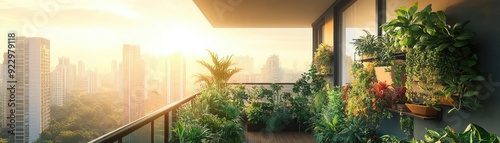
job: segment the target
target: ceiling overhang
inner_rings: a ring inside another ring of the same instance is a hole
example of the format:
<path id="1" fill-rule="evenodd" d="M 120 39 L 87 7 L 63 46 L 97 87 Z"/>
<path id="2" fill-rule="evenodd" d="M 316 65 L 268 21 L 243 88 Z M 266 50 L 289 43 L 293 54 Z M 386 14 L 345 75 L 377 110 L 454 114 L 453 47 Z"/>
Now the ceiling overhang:
<path id="1" fill-rule="evenodd" d="M 214 28 L 310 28 L 312 23 L 324 13 L 336 0 L 193 0 L 194 2 Z"/>

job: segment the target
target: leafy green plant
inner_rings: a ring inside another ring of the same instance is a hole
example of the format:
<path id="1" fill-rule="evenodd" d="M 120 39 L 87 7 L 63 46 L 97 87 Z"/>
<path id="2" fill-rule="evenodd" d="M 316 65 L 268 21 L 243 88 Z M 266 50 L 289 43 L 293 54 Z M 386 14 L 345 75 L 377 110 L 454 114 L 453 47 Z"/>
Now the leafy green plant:
<path id="1" fill-rule="evenodd" d="M 257 123 L 266 121 L 272 112 L 272 106 L 270 103 L 262 102 L 254 102 L 252 103 L 244 109 L 246 110 L 248 121 L 249 122 L 253 124 L 257 124 Z"/>
<path id="2" fill-rule="evenodd" d="M 414 126 L 414 118 L 409 116 L 403 116 L 401 112 L 400 114 L 400 118 L 399 123 L 400 123 L 400 127 L 406 135 L 406 136 L 410 136 L 413 132 Z"/>
<path id="3" fill-rule="evenodd" d="M 434 143 L 437 142 L 456 143 L 471 142 L 476 143 L 480 142 L 493 143 L 500 143 L 500 138 L 496 135 L 487 132 L 486 130 L 479 126 L 471 123 L 467 127 L 463 132 L 456 132 L 452 129 L 450 127 L 446 127 L 440 131 L 428 130 L 424 140 L 418 140 L 414 139 L 408 140 L 402 140 L 395 136 L 391 135 L 385 135 L 381 137 L 384 142 L 394 142 L 394 143 L 398 142 L 402 143 L 413 142 L 411 143 L 420 142 Z"/>
<path id="4" fill-rule="evenodd" d="M 197 78 L 196 82 L 200 82 L 206 84 L 203 86 L 213 86 L 220 87 L 222 88 L 226 86 L 226 82 L 235 74 L 242 70 L 243 69 L 237 68 L 232 68 L 232 67 L 235 63 L 232 62 L 232 56 L 233 55 L 220 58 L 216 53 L 212 52 L 209 50 L 207 50 L 210 55 L 211 59 L 211 63 L 204 61 L 196 61 L 200 64 L 207 69 L 210 73 L 211 74 L 203 74 L 199 73 L 195 75 L 198 79 Z"/>
<path id="5" fill-rule="evenodd" d="M 322 74 L 322 75 L 326 74 L 330 74 L 331 68 L 331 64 L 332 60 L 331 60 L 333 52 L 333 48 L 330 46 L 326 44 L 320 44 L 314 55 L 313 63 L 314 65 L 318 70 L 317 74 Z"/>
<path id="6" fill-rule="evenodd" d="M 395 11 L 398 16 L 397 18 L 381 26 L 385 33 L 395 38 L 391 46 L 403 48 L 407 50 L 406 59 L 406 71 L 407 78 L 406 87 L 408 88 L 407 95 L 412 102 L 417 102 L 432 106 L 437 104 L 440 99 L 444 97 L 450 97 L 453 95 L 459 95 L 462 99 L 457 101 L 452 110 L 459 109 L 464 106 L 466 109 L 475 110 L 481 107 L 479 102 L 478 93 L 474 86 L 474 82 L 485 80 L 480 74 L 480 70 L 477 66 L 477 57 L 471 46 L 476 33 L 464 28 L 468 21 L 455 23 L 453 26 L 447 24 L 446 17 L 443 11 L 432 12 L 431 4 L 417 13 L 418 2 L 409 8 L 403 7 Z M 415 79 L 419 81 L 417 87 L 425 91 L 424 92 L 416 93 L 411 85 Z M 422 98 L 424 101 L 416 101 L 417 98 Z"/>
<path id="7" fill-rule="evenodd" d="M 233 103 L 235 103 L 236 107 L 238 107 L 241 111 L 245 105 L 245 100 L 246 102 L 249 98 L 249 94 L 248 94 L 244 85 L 239 85 L 235 87 L 234 87 L 232 91 L 232 95 L 233 95 L 231 98 Z"/>
<path id="8" fill-rule="evenodd" d="M 284 108 L 281 108 L 274 112 L 266 122 L 266 131 L 271 132 L 275 132 L 283 130 L 285 127 L 285 126 L 289 124 L 292 117 L 288 110 Z"/>
<path id="9" fill-rule="evenodd" d="M 327 85 L 325 80 L 320 76 L 316 75 L 317 71 L 316 66 L 311 66 L 308 72 L 302 74 L 302 77 L 295 82 L 293 88 L 293 92 L 298 94 L 294 98 L 290 98 L 291 110 L 294 118 L 296 118 L 301 123 L 309 121 L 313 116 L 314 107 L 311 107 L 315 101 L 313 95 L 318 96 L 324 96 L 324 90 Z M 316 102 L 321 102 L 320 100 Z"/>
<path id="10" fill-rule="evenodd" d="M 177 125 L 174 129 L 176 137 L 179 142 L 241 142 L 243 138 L 243 128 L 241 122 L 240 111 L 237 106 L 238 102 L 233 102 L 231 98 L 231 90 L 227 87 L 222 88 L 220 87 L 209 87 L 201 93 L 193 102 L 182 107 L 178 113 Z"/>
<path id="11" fill-rule="evenodd" d="M 190 124 L 186 124 L 183 122 L 177 122 L 177 126 L 173 131 L 178 138 L 180 143 L 194 143 L 205 142 L 210 138 L 210 134 L 208 129 L 206 128 L 207 127 L 195 125 L 197 126 L 193 126 Z"/>
<path id="12" fill-rule="evenodd" d="M 346 103 L 343 97 L 342 99 L 343 91 L 338 87 L 334 87 L 333 90 L 329 91 L 327 95 L 328 101 L 326 105 L 322 111 L 319 115 L 320 116 L 315 122 L 314 132 L 314 136 L 317 142 L 322 143 L 335 142 L 339 142 L 342 137 L 338 135 L 343 128 L 346 128 L 344 123 L 346 119 L 345 110 Z"/>

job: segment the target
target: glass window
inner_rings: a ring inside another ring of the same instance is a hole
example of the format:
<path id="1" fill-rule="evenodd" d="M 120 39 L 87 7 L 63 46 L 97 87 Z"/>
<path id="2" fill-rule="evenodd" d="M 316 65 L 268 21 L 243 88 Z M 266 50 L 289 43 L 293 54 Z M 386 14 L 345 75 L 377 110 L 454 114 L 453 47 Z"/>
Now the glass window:
<path id="1" fill-rule="evenodd" d="M 345 85 L 353 81 L 353 77 L 350 73 L 350 69 L 351 65 L 355 60 L 359 60 L 359 57 L 355 53 L 354 46 L 351 44 L 353 40 L 362 36 L 366 34 L 362 30 L 366 30 L 373 34 L 377 34 L 377 25 L 376 4 L 376 0 L 358 0 L 342 12 L 342 39 L 341 50 L 342 52 L 340 61 L 341 63 L 341 82 L 340 80 L 341 85 Z"/>

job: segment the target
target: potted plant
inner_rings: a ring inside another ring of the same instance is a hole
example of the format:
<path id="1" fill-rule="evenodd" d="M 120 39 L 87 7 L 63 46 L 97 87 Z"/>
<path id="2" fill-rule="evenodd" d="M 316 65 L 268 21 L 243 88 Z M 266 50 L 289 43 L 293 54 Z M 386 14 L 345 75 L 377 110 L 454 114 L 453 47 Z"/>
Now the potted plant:
<path id="1" fill-rule="evenodd" d="M 381 26 L 385 33 L 394 38 L 391 46 L 406 49 L 406 81 L 405 85 L 408 90 L 406 95 L 411 103 L 420 104 L 437 107 L 440 100 L 457 95 L 461 100 L 454 100 L 452 105 L 456 105 L 452 110 L 464 107 L 471 110 L 475 110 L 481 107 L 478 96 L 479 94 L 474 87 L 474 82 L 484 80 L 483 76 L 479 75 L 480 71 L 477 66 L 477 56 L 473 52 L 471 45 L 475 36 L 473 32 L 464 28 L 468 21 L 464 22 L 459 22 L 453 25 L 449 25 L 446 20 L 446 16 L 443 11 L 432 12 L 431 5 L 429 5 L 417 13 L 418 3 L 416 3 L 409 8 L 403 7 L 395 11 L 399 17 Z"/>
<path id="2" fill-rule="evenodd" d="M 265 129 L 265 121 L 269 118 L 273 111 L 273 105 L 265 100 L 263 99 L 266 97 L 270 95 L 272 95 L 272 91 L 264 88 L 263 85 L 259 87 L 255 86 L 250 89 L 249 90 L 248 103 L 245 107 L 245 112 L 247 116 L 247 121 L 246 125 L 247 127 L 247 131 L 253 132 L 258 131 Z"/>
<path id="3" fill-rule="evenodd" d="M 263 102 L 252 102 L 249 106 L 245 107 L 246 114 L 247 116 L 247 120 L 248 120 L 246 125 L 247 127 L 247 131 L 253 132 L 258 131 L 260 131 L 266 127 L 265 125 L 265 121 L 268 119 L 271 114 L 272 109 L 271 104 Z"/>
<path id="4" fill-rule="evenodd" d="M 314 58 L 313 63 L 316 68 L 318 71 L 318 73 L 316 74 L 322 75 L 326 75 L 331 74 L 331 65 L 332 61 L 333 49 L 332 47 L 326 44 L 320 44 L 314 55 Z"/>
<path id="5" fill-rule="evenodd" d="M 360 56 L 362 61 L 370 61 L 374 62 L 375 66 L 375 73 L 378 81 L 383 81 L 391 85 L 394 81 L 398 85 L 404 84 L 405 74 L 404 69 L 404 60 L 398 60 L 400 56 L 405 54 L 405 49 L 398 48 L 391 45 L 394 41 L 394 38 L 387 34 L 380 36 L 371 35 L 368 31 L 364 30 L 366 34 L 365 36 L 362 36 L 358 39 L 354 39 L 353 45 L 355 46 L 356 53 Z M 368 59 L 364 58 L 368 56 Z"/>
<path id="6" fill-rule="evenodd" d="M 408 109 L 405 104 L 407 102 L 406 93 L 406 88 L 403 86 L 397 86 L 393 85 L 392 87 L 391 85 L 387 98 L 388 96 L 388 102 L 390 106 L 389 107 L 396 110 L 406 112 L 404 111 L 408 111 Z"/>

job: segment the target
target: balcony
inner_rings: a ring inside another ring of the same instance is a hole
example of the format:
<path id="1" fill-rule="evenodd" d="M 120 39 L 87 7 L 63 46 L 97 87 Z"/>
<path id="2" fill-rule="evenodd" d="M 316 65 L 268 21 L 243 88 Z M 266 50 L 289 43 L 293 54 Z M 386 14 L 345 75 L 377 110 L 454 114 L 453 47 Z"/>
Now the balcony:
<path id="1" fill-rule="evenodd" d="M 148 115 L 140 118 L 132 122 L 103 135 L 89 142 L 92 143 L 106 143 L 115 142 L 119 143 L 126 142 L 149 142 L 153 143 L 158 142 L 179 142 L 178 140 L 174 140 L 176 123 L 179 114 L 178 111 L 189 106 L 192 106 L 196 100 L 203 96 L 203 93 L 198 93 L 163 107 Z M 300 143 L 311 142 L 315 142 L 315 140 L 312 133 L 306 132 L 281 132 L 271 133 L 263 130 L 255 132 L 248 132 L 243 121 L 242 124 L 244 136 L 242 142 L 253 143 L 266 142 L 287 143 L 291 143 L 295 142 Z M 268 89 L 273 85 L 270 83 L 232 83 L 228 86 L 235 86 L 244 87 L 246 90 L 255 87 L 260 87 L 264 89 Z M 281 86 L 284 92 L 291 92 L 294 83 L 276 83 Z"/>

